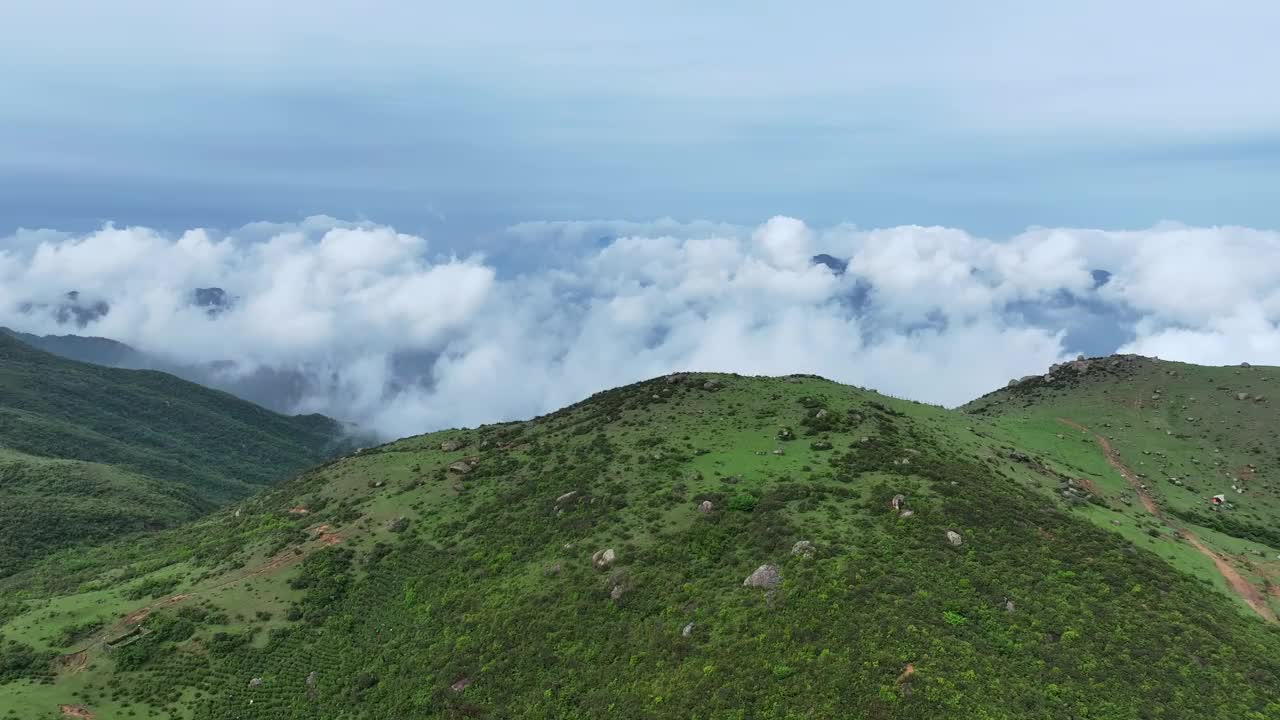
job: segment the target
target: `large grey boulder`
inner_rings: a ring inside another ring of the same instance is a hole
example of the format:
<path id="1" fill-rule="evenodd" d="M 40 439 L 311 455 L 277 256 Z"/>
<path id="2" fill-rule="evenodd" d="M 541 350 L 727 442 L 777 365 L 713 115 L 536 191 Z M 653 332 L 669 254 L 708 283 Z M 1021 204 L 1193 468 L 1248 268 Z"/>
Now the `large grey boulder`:
<path id="1" fill-rule="evenodd" d="M 780 583 L 782 578 L 778 569 L 774 564 L 763 564 L 745 579 L 743 585 L 747 587 L 766 589 L 770 589 L 775 587 Z"/>
<path id="2" fill-rule="evenodd" d="M 957 531 L 948 530 L 945 535 L 947 542 L 954 546 L 958 546 L 962 544 L 963 540 L 961 535 Z"/>
<path id="3" fill-rule="evenodd" d="M 612 548 L 600 550 L 593 554 L 591 559 L 594 569 L 601 570 L 607 569 L 612 566 L 616 559 L 616 553 Z"/>
<path id="4" fill-rule="evenodd" d="M 800 540 L 794 544 L 791 550 L 791 555 L 801 555 L 805 557 L 812 557 L 816 550 L 816 549 L 812 542 L 808 540 Z"/>
<path id="5" fill-rule="evenodd" d="M 458 461 L 449 465 L 447 469 L 451 472 L 464 475 L 470 473 L 473 469 L 472 465 L 465 461 Z"/>

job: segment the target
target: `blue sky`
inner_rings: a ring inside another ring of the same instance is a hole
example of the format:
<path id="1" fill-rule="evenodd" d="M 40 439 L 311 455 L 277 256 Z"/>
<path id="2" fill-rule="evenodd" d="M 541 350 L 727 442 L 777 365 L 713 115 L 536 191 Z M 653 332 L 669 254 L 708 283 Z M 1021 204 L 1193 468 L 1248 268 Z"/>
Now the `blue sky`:
<path id="1" fill-rule="evenodd" d="M 1280 60 L 1280 5 L 1270 2 L 997 2 L 801 3 L 718 2 L 574 3 L 247 2 L 45 1 L 0 9 L 0 231 L 23 226 L 85 231 L 109 220 L 173 229 L 298 219 L 317 213 L 389 223 L 411 232 L 486 231 L 524 220 L 679 218 L 751 224 L 784 213 L 822 226 L 847 221 L 863 227 L 941 224 L 1004 237 L 1029 226 L 1147 227 L 1160 220 L 1280 228 L 1280 95 L 1272 90 Z"/>

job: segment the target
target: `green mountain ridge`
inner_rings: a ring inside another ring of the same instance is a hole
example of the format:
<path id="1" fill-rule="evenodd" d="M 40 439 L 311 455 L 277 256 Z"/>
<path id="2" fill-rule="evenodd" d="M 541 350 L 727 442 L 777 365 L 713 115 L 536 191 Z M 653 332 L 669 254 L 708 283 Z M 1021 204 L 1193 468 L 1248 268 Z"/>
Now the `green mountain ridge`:
<path id="1" fill-rule="evenodd" d="M 174 526 L 247 495 L 321 461 L 346 446 L 341 425 L 321 415 L 284 417 L 233 397 L 158 372 L 113 369 L 65 359 L 30 347 L 7 334 L 0 335 L 0 576 L 38 557 L 40 552 L 111 538 L 116 534 Z"/>
<path id="2" fill-rule="evenodd" d="M 0 582 L 0 717 L 49 718 L 84 712 L 96 718 L 702 718 L 1280 718 L 1280 627 L 1266 616 L 1280 608 L 1280 549 L 1266 530 L 1277 527 L 1275 413 L 1265 391 L 1280 380 L 1277 368 L 1206 368 L 1133 357 L 1080 360 L 947 411 L 808 376 L 762 378 L 687 372 L 621 387 L 536 419 L 411 437 L 337 458 L 186 525 L 50 557 Z M 1230 505 L 1212 506 L 1210 497 L 1235 483 Z"/>

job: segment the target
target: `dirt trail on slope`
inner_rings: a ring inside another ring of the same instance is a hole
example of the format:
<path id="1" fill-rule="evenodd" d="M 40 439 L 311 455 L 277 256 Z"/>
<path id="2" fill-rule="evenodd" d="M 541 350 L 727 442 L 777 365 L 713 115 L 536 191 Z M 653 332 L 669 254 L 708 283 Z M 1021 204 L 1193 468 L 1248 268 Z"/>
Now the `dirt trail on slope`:
<path id="1" fill-rule="evenodd" d="M 1143 483 L 1123 463 L 1107 438 L 1099 434 L 1092 433 L 1090 429 L 1073 421 L 1058 417 L 1059 422 L 1081 432 L 1091 433 L 1103 451 L 1107 463 L 1117 470 L 1128 483 L 1133 491 L 1137 494 L 1142 504 L 1148 512 L 1164 520 L 1164 516 L 1147 491 L 1142 487 Z"/>
<path id="2" fill-rule="evenodd" d="M 1233 591 L 1240 597 L 1260 616 L 1269 622 L 1277 622 L 1277 617 L 1268 604 L 1266 598 L 1253 584 L 1249 582 L 1224 558 L 1203 544 L 1192 532 L 1172 521 L 1161 511 L 1136 475 L 1126 467 L 1107 438 L 1076 422 L 1063 418 L 1057 418 L 1058 422 L 1082 432 L 1091 433 L 1104 454 L 1106 461 L 1122 475 L 1148 512 L 1179 533 L 1192 547 L 1211 560 Z"/>
<path id="3" fill-rule="evenodd" d="M 287 548 L 254 568 L 228 579 L 181 594 L 171 596 L 145 606 L 130 613 L 121 620 L 98 634 L 94 641 L 79 651 L 63 655 L 59 659 L 70 673 L 78 672 L 85 667 L 88 653 L 128 627 L 136 625 L 146 619 L 153 611 L 178 604 L 193 597 L 202 595 L 297 563 L 319 548 L 314 547 L 299 553 L 293 552 L 294 548 Z M 313 539 L 318 540 L 323 547 L 339 544 L 344 538 L 340 534 L 332 531 L 328 525 L 321 525 L 311 529 Z"/>

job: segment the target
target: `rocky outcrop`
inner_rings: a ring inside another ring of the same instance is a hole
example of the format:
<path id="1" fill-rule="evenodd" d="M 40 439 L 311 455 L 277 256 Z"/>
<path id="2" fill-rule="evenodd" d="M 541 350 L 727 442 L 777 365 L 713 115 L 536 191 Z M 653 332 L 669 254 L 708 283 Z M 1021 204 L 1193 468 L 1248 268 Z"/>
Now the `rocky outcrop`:
<path id="1" fill-rule="evenodd" d="M 469 463 L 465 461 L 458 461 L 449 465 L 447 469 L 451 472 L 464 475 L 472 472 L 473 466 Z"/>
<path id="2" fill-rule="evenodd" d="M 808 540 L 800 540 L 795 543 L 791 550 L 791 554 L 794 556 L 812 557 L 816 551 L 814 544 Z"/>
<path id="3" fill-rule="evenodd" d="M 778 567 L 772 564 L 763 564 L 744 580 L 743 585 L 747 587 L 762 589 L 771 589 L 780 584 L 782 579 Z"/>
<path id="4" fill-rule="evenodd" d="M 948 543 L 953 546 L 959 546 L 964 542 L 962 537 L 957 531 L 949 530 L 945 532 L 945 537 Z"/>
<path id="5" fill-rule="evenodd" d="M 591 559 L 593 567 L 598 570 L 604 570 L 610 568 L 614 563 L 616 559 L 616 553 L 612 548 L 600 550 L 593 554 Z"/>

